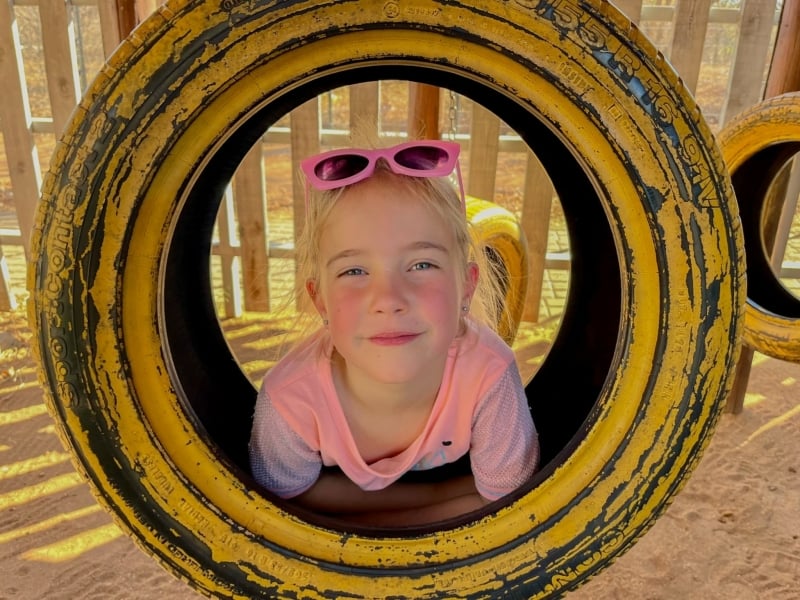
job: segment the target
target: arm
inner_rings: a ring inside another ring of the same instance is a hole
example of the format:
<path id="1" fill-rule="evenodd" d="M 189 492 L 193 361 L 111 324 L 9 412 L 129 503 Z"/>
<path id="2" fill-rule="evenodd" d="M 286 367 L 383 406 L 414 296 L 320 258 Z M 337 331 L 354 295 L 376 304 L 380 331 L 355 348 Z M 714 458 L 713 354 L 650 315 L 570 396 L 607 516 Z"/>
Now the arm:
<path id="1" fill-rule="evenodd" d="M 257 403 L 250 445 L 251 470 L 257 481 L 267 489 L 285 498 L 294 496 L 291 502 L 312 511 L 339 517 L 364 524 L 383 525 L 414 525 L 433 522 L 468 512 L 483 505 L 475 487 L 473 478 L 469 475 L 440 481 L 422 483 L 398 482 L 380 491 L 364 491 L 338 469 L 322 469 L 320 454 L 307 445 L 291 428 L 275 409 L 266 394 L 261 392 Z M 295 496 L 294 490 L 305 490 Z"/>
<path id="2" fill-rule="evenodd" d="M 507 495 L 525 483 L 537 470 L 539 459 L 538 436 L 528 406 L 527 400 L 516 365 L 511 363 L 504 374 L 481 402 L 473 419 L 470 455 L 471 464 L 477 487 L 484 497 L 495 500 Z"/>
<path id="3" fill-rule="evenodd" d="M 489 502 L 478 494 L 473 478 L 469 475 L 430 483 L 397 482 L 379 491 L 364 491 L 339 471 L 333 472 L 322 472 L 316 483 L 308 490 L 294 499 L 298 505 L 311 510 L 336 516 L 355 523 L 380 526 L 406 526 L 426 524 L 462 515 L 485 506 Z"/>

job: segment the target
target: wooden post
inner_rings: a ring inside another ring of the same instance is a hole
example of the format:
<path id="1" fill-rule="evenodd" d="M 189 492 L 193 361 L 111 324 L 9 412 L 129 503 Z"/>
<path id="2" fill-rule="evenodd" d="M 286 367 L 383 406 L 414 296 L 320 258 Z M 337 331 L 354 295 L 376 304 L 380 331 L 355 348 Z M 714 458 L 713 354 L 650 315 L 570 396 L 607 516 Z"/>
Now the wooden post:
<path id="1" fill-rule="evenodd" d="M 765 93 L 765 98 L 776 96 L 787 92 L 800 90 L 800 0 L 785 0 L 766 86 Z"/>
<path id="2" fill-rule="evenodd" d="M 36 146 L 33 134 L 29 125 L 31 118 L 25 83 L 21 47 L 15 18 L 11 2 L 0 2 L 0 80 L 3 84 L 3 96 L 0 102 L 0 123 L 14 198 L 17 219 L 27 260 L 31 259 L 29 252 L 29 238 L 33 228 L 35 211 L 39 196 L 39 187 L 41 183 L 41 170 Z"/>
<path id="3" fill-rule="evenodd" d="M 641 18 L 642 6 L 642 0 L 618 0 L 614 3 L 633 23 L 638 24 Z"/>
<path id="4" fill-rule="evenodd" d="M 379 101 L 380 87 L 377 81 L 350 85 L 350 126 L 351 132 L 358 132 L 368 138 L 377 140 L 379 136 Z"/>
<path id="5" fill-rule="evenodd" d="M 761 96 L 764 66 L 769 50 L 773 29 L 776 0 L 747 0 L 742 7 L 739 37 L 727 95 L 727 99 L 720 122 L 724 124 L 743 110 L 758 102 Z"/>
<path id="6" fill-rule="evenodd" d="M 292 156 L 291 160 L 293 177 L 292 181 L 293 197 L 293 239 L 297 240 L 302 232 L 305 222 L 305 186 L 300 167 L 301 159 L 319 153 L 320 149 L 320 129 L 319 98 L 315 97 L 290 111 L 290 140 Z M 303 311 L 314 310 L 306 294 L 299 293 L 296 299 L 296 305 L 298 309 Z M 297 275 L 297 263 L 294 270 Z"/>
<path id="7" fill-rule="evenodd" d="M 77 67 L 78 59 L 75 45 L 70 32 L 72 25 L 72 16 L 65 2 L 48 3 L 48 10 L 39 10 L 42 33 L 42 42 L 49 97 L 53 121 L 54 132 L 57 137 L 61 135 L 74 109 L 81 94 Z"/>
<path id="8" fill-rule="evenodd" d="M 440 135 L 439 126 L 439 88 L 431 85 L 411 82 L 409 86 L 409 112 L 407 129 L 408 139 L 439 139 Z"/>
<path id="9" fill-rule="evenodd" d="M 117 21 L 121 40 L 127 37 L 128 34 L 134 29 L 137 24 L 135 0 L 116 0 L 116 9 Z"/>
<path id="10" fill-rule="evenodd" d="M 670 61 L 683 80 L 687 88 L 694 94 L 697 85 L 711 4 L 711 0 L 677 0 L 676 11 L 670 55 Z"/>
<path id="11" fill-rule="evenodd" d="M 238 224 L 238 234 L 241 250 L 241 266 L 242 284 L 244 288 L 244 311 L 269 312 L 270 304 L 268 245 L 269 234 L 267 214 L 267 199 L 264 178 L 263 151 L 260 138 L 247 154 L 237 170 L 233 179 L 234 198 Z"/>
<path id="12" fill-rule="evenodd" d="M 765 90 L 765 99 L 792 91 L 800 90 L 800 0 L 785 0 Z M 788 169 L 783 169 L 772 186 L 764 207 L 764 227 L 763 234 L 766 247 L 772 249 L 785 198 L 788 181 Z M 735 371 L 733 388 L 727 402 L 727 410 L 735 414 L 739 413 L 743 410 L 744 398 L 751 369 L 754 352 L 752 348 L 743 345 L 740 358 Z"/>
<path id="13" fill-rule="evenodd" d="M 117 18 L 120 35 L 120 39 L 127 37 L 134 28 L 148 17 L 157 7 L 159 3 L 155 0 L 116 0 L 117 4 Z"/>
<path id="14" fill-rule="evenodd" d="M 0 311 L 4 311 L 15 310 L 17 307 L 16 299 L 11 291 L 9 283 L 10 279 L 10 275 L 7 262 L 2 250 L 2 246 L 0 246 Z"/>
<path id="15" fill-rule="evenodd" d="M 528 243 L 529 257 L 528 284 L 522 320 L 526 322 L 538 323 L 540 316 L 540 306 L 543 289 L 552 201 L 554 194 L 553 186 L 544 168 L 536 156 L 529 150 L 524 187 L 523 204 L 521 212 L 521 226 Z"/>
<path id="16" fill-rule="evenodd" d="M 472 120 L 470 130 L 469 161 L 468 179 L 466 183 L 466 190 L 468 194 L 489 201 L 493 201 L 496 181 L 499 146 L 500 119 L 495 114 L 477 103 L 473 103 Z"/>

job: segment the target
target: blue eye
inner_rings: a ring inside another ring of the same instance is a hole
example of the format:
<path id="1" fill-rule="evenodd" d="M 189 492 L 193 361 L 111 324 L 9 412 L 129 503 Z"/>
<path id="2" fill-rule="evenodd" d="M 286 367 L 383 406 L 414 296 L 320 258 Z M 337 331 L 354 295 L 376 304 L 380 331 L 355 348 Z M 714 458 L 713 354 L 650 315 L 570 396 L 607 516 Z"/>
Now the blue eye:
<path id="1" fill-rule="evenodd" d="M 360 268 L 351 268 L 342 272 L 337 276 L 342 277 L 356 276 L 365 274 L 364 270 Z"/>
<path id="2" fill-rule="evenodd" d="M 416 263 L 412 266 L 412 270 L 426 270 L 430 269 L 435 268 L 435 265 L 430 262 L 422 261 L 417 263 Z"/>

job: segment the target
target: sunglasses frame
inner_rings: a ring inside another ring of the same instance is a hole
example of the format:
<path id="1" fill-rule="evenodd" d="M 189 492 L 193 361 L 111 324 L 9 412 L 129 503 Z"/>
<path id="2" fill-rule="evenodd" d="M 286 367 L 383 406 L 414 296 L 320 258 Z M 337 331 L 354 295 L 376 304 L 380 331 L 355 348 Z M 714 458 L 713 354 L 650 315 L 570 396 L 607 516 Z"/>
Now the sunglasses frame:
<path id="1" fill-rule="evenodd" d="M 310 187 L 322 191 L 341 188 L 365 180 L 374 174 L 378 159 L 384 159 L 392 172 L 406 176 L 426 178 L 450 176 L 456 170 L 462 208 L 466 211 L 466 196 L 463 184 L 459 162 L 460 146 L 457 142 L 442 140 L 416 140 L 401 143 L 391 147 L 372 149 L 348 148 L 338 149 L 311 156 L 301 161 L 300 166 L 305 175 L 306 182 L 305 199 L 307 212 L 309 208 Z M 357 156 L 367 160 L 366 166 L 360 171 L 345 178 L 333 180 L 323 180 L 316 175 L 316 168 L 323 162 L 335 157 Z M 427 170 L 410 168 L 398 163 L 395 158 L 400 153 L 411 148 L 434 148 L 445 151 L 447 159 L 443 165 Z"/>

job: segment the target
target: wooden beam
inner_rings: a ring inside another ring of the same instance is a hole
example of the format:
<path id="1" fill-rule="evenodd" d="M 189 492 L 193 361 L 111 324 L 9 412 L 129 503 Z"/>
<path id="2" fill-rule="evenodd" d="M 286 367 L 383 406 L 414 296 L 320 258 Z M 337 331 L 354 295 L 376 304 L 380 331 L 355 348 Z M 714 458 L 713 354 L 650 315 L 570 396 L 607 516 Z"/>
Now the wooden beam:
<path id="1" fill-rule="evenodd" d="M 640 22 L 642 13 L 642 0 L 617 0 L 613 3 L 622 12 L 634 23 L 638 24 Z"/>
<path id="2" fill-rule="evenodd" d="M 379 136 L 379 107 L 380 89 L 378 81 L 371 81 L 350 86 L 350 131 L 369 139 L 377 140 Z"/>
<path id="3" fill-rule="evenodd" d="M 241 272 L 244 291 L 244 311 L 266 312 L 270 310 L 270 296 L 269 279 L 267 202 L 264 172 L 262 143 L 259 139 L 240 164 L 233 179 L 234 197 L 238 222 L 238 235 L 241 246 Z"/>
<path id="4" fill-rule="evenodd" d="M 494 201 L 494 195 L 498 161 L 500 120 L 496 115 L 476 102 L 472 109 L 472 121 L 470 131 L 469 160 L 469 170 L 466 190 L 468 194 L 484 200 Z"/>
<path id="5" fill-rule="evenodd" d="M 762 96 L 764 71 L 770 49 L 776 5 L 776 0 L 747 0 L 742 7 L 739 37 L 733 64 L 726 102 L 720 121 L 724 124 L 744 110 L 757 103 Z"/>
<path id="6" fill-rule="evenodd" d="M 670 55 L 670 61 L 689 90 L 694 93 L 697 85 L 709 17 L 711 0 L 677 0 L 676 11 Z"/>
<path id="7" fill-rule="evenodd" d="M 800 0 L 785 0 L 766 86 L 765 93 L 766 98 L 772 97 L 788 92 L 800 90 Z"/>
<path id="8" fill-rule="evenodd" d="M 439 139 L 440 135 L 439 126 L 439 105 L 440 91 L 438 87 L 426 84 L 411 82 L 409 86 L 409 112 L 407 130 L 409 139 Z"/>
<path id="9" fill-rule="evenodd" d="M 116 0 L 116 9 L 117 21 L 119 29 L 120 39 L 125 39 L 135 27 L 137 24 L 135 0 Z"/>
<path id="10" fill-rule="evenodd" d="M 47 5 L 47 10 L 39 10 L 42 33 L 42 41 L 48 91 L 52 114 L 54 134 L 58 137 L 63 131 L 81 95 L 78 68 L 78 59 L 71 12 L 65 2 L 54 2 Z"/>
<path id="11" fill-rule="evenodd" d="M 23 63 L 18 29 L 11 2 L 0 2 L 0 79 L 3 83 L 3 96 L 0 102 L 0 121 L 11 183 L 13 191 L 17 219 L 27 260 L 31 259 L 29 252 L 29 238 L 33 228 L 35 209 L 38 201 L 41 182 L 41 172 L 37 150 L 31 128 L 32 119 L 29 108 L 23 68 Z"/>
<path id="12" fill-rule="evenodd" d="M 555 191 L 546 171 L 536 156 L 529 150 L 524 187 L 524 191 L 520 222 L 528 245 L 529 263 L 527 290 L 522 320 L 526 322 L 539 322 L 541 297 L 543 292 L 544 276 L 547 265 L 547 250 L 552 201 Z"/>

